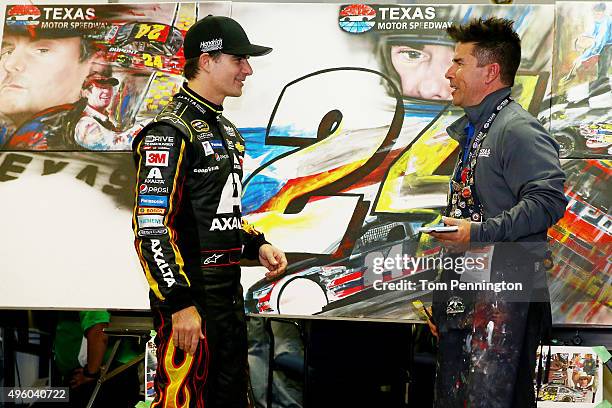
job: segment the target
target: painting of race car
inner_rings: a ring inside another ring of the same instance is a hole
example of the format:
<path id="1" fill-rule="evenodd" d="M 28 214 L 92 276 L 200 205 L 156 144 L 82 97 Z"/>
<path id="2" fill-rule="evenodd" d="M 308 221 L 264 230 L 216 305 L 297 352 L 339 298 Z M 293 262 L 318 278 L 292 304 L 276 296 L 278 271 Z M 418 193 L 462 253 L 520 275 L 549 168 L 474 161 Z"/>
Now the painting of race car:
<path id="1" fill-rule="evenodd" d="M 565 215 L 556 225 L 549 229 L 549 237 L 554 263 L 549 275 L 549 286 L 553 314 L 555 323 L 578 323 L 583 322 L 604 324 L 612 319 L 612 219 L 610 212 L 610 180 L 612 173 L 612 163 L 608 160 L 570 160 L 562 165 L 567 177 L 565 194 L 569 200 Z"/>
<path id="2" fill-rule="evenodd" d="M 539 116 L 543 124 L 550 126 L 550 133 L 560 146 L 560 158 L 605 158 L 612 154 L 612 109 L 612 88 L 609 82 L 598 82 L 594 84 L 585 83 L 572 87 L 562 96 L 556 96 L 544 102 L 545 109 Z"/>
<path id="3" fill-rule="evenodd" d="M 418 228 L 440 221 L 439 212 L 434 210 L 422 210 L 407 214 L 378 216 L 364 224 L 356 240 L 349 243 L 352 247 L 345 256 L 339 259 L 328 257 L 312 257 L 292 264 L 285 275 L 276 281 L 261 280 L 249 288 L 245 296 L 245 305 L 247 312 L 253 313 L 306 314 L 322 314 L 355 301 L 358 296 L 359 301 L 380 295 L 381 291 L 373 290 L 376 282 L 390 282 L 417 278 L 424 279 L 426 269 L 422 268 L 381 267 L 377 268 L 377 260 L 394 259 L 399 256 L 425 257 L 438 255 L 441 248 L 426 235 L 419 232 Z"/>
<path id="4" fill-rule="evenodd" d="M 181 75 L 184 59 L 182 51 L 182 46 L 184 33 L 176 27 L 167 24 L 146 22 L 132 22 L 124 24 L 114 24 L 104 33 L 101 43 L 104 49 L 105 58 L 108 62 L 115 63 L 123 67 L 141 69 L 153 69 L 167 73 Z"/>

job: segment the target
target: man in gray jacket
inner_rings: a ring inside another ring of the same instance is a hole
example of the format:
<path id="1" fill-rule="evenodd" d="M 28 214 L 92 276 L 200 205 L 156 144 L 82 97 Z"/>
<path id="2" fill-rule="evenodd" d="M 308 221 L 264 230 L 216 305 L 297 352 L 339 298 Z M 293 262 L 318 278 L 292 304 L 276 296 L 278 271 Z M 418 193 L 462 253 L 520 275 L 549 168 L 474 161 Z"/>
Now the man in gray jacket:
<path id="1" fill-rule="evenodd" d="M 546 251 L 547 229 L 562 217 L 567 203 L 563 190 L 565 176 L 560 166 L 557 145 L 536 119 L 510 98 L 511 87 L 521 59 L 520 38 L 512 28 L 513 22 L 505 19 L 476 20 L 461 26 L 454 25 L 446 31 L 457 42 L 452 65 L 445 74 L 451 85 L 453 104 L 464 108 L 466 114 L 447 129 L 450 136 L 459 142 L 459 155 L 449 188 L 449 196 L 444 223 L 459 227 L 456 232 L 432 233 L 444 246 L 449 257 L 457 262 L 470 256 L 490 257 L 484 268 L 469 276 L 457 270 L 443 270 L 440 278 L 442 282 L 520 283 L 523 290 L 519 292 L 482 290 L 450 290 L 434 294 L 432 330 L 439 336 L 435 406 L 447 408 L 460 407 L 535 407 L 533 380 L 537 346 L 543 334 L 550 326 L 550 308 L 542 264 Z"/>

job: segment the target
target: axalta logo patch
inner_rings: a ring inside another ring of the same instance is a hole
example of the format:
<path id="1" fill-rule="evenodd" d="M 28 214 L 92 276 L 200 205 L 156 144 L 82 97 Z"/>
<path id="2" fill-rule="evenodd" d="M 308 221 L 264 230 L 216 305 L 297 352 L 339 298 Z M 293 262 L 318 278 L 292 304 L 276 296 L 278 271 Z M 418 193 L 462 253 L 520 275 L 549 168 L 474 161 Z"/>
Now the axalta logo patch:
<path id="1" fill-rule="evenodd" d="M 146 162 L 146 166 L 160 166 L 167 167 L 169 159 L 169 151 L 150 150 L 152 151 L 146 151 L 146 155 L 145 160 Z"/>
<path id="2" fill-rule="evenodd" d="M 210 130 L 209 126 L 206 121 L 200 120 L 194 120 L 190 122 L 191 125 L 198 133 L 207 132 Z"/>
<path id="3" fill-rule="evenodd" d="M 210 232 L 217 230 L 221 231 L 237 229 L 241 228 L 242 224 L 240 218 L 233 216 L 235 217 L 222 217 L 214 218 L 211 224 Z"/>
<path id="4" fill-rule="evenodd" d="M 163 178 L 161 172 L 159 168 L 155 167 L 149 171 L 149 172 L 146 178 L 149 179 L 161 179 Z"/>
<path id="5" fill-rule="evenodd" d="M 351 33 L 362 33 L 371 30 L 375 24 L 376 10 L 368 5 L 362 4 L 355 4 L 344 7 L 340 12 L 339 17 L 339 25 L 342 30 Z"/>
<path id="6" fill-rule="evenodd" d="M 162 179 L 144 179 L 145 183 L 152 184 L 165 184 L 165 181 Z"/>
<path id="7" fill-rule="evenodd" d="M 6 24 L 15 26 L 20 25 L 38 25 L 41 12 L 36 6 L 30 5 L 17 5 L 8 9 L 6 16 Z"/>
<path id="8" fill-rule="evenodd" d="M 170 267 L 164 257 L 163 251 L 161 245 L 161 241 L 157 239 L 151 239 L 151 249 L 153 253 L 155 261 L 164 278 L 164 280 L 169 288 L 176 282 L 174 276 Z"/>

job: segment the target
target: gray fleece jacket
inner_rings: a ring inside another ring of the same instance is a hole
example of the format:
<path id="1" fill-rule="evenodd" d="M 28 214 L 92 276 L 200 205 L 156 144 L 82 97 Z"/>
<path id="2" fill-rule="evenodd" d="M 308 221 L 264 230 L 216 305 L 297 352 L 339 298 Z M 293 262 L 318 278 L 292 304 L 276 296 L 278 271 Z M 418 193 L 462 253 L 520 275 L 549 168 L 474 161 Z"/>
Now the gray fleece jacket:
<path id="1" fill-rule="evenodd" d="M 472 242 L 486 243 L 505 242 L 546 242 L 548 228 L 555 224 L 564 214 L 567 202 L 564 192 L 565 175 L 560 165 L 558 145 L 536 119 L 516 102 L 510 102 L 499 114 L 492 124 L 488 134 L 481 147 L 476 166 L 475 182 L 476 192 L 483 207 L 485 221 L 472 224 L 470 233 Z M 510 88 L 504 88 L 490 94 L 477 106 L 465 108 L 466 115 L 456 121 L 446 129 L 448 134 L 460 143 L 461 150 L 466 142 L 467 136 L 465 130 L 468 120 L 475 125 L 475 135 L 478 133 L 494 109 L 510 92 Z"/>

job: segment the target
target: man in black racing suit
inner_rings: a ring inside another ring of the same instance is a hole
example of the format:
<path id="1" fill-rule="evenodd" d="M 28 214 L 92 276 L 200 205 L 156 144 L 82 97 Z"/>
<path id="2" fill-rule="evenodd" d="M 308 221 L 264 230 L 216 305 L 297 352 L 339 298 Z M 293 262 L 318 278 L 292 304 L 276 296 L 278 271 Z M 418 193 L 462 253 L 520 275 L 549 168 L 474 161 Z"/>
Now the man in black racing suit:
<path id="1" fill-rule="evenodd" d="M 227 17 L 209 16 L 194 24 L 185 35 L 184 50 L 186 59 L 185 76 L 188 81 L 156 118 L 138 134 L 133 143 L 134 156 L 138 172 L 138 195 L 133 217 L 136 249 L 150 287 L 150 300 L 155 323 L 158 365 L 155 381 L 156 397 L 151 407 L 245 407 L 247 403 L 247 345 L 239 262 L 242 257 L 257 259 L 270 271 L 266 274 L 270 279 L 283 273 L 287 264 L 284 253 L 267 242 L 262 234 L 241 219 L 241 186 L 244 140 L 234 125 L 222 116 L 222 104 L 226 96 L 241 96 L 244 79 L 252 73 L 247 56 L 268 54 L 270 48 L 252 45 L 238 23 Z"/>

